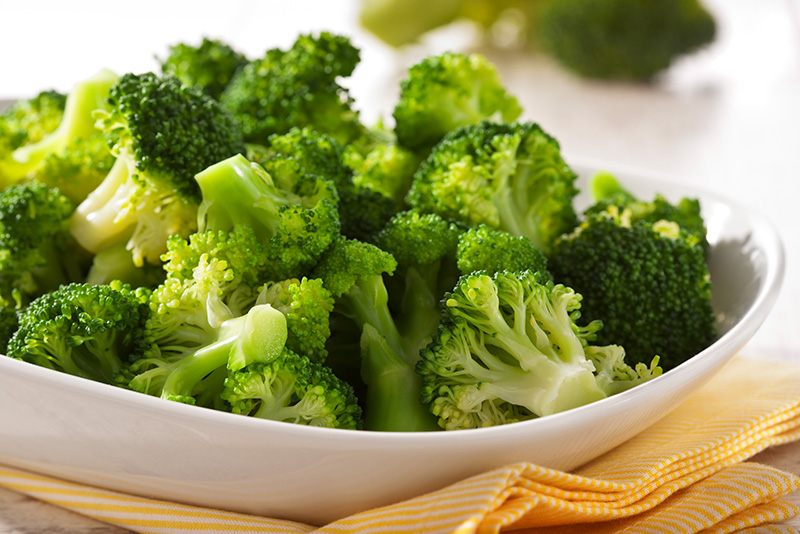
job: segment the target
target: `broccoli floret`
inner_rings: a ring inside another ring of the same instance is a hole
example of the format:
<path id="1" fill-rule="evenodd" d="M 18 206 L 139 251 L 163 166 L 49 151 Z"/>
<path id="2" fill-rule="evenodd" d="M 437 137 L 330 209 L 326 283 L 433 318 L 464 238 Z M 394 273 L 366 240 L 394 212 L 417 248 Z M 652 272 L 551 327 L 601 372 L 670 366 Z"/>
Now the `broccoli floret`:
<path id="1" fill-rule="evenodd" d="M 543 273 L 547 273 L 547 257 L 531 240 L 524 236 L 516 236 L 504 231 L 492 229 L 484 225 L 467 229 L 459 238 L 456 255 L 458 268 L 463 275 L 478 271 L 483 271 L 490 275 L 503 270 L 518 271 L 528 270 Z"/>
<path id="2" fill-rule="evenodd" d="M 389 296 L 383 276 L 394 274 L 397 263 L 392 255 L 369 243 L 341 238 L 331 248 L 314 271 L 313 276 L 323 279 L 323 284 L 335 298 L 334 315 L 341 315 L 352 320 L 360 332 L 361 377 L 367 389 L 365 403 L 365 428 L 372 430 L 395 431 L 435 430 L 435 423 L 421 405 L 415 392 L 419 391 L 419 379 L 408 372 L 416 362 L 419 347 L 409 347 L 411 340 L 402 337 L 389 306 Z M 410 389 L 415 380 L 418 384 Z"/>
<path id="3" fill-rule="evenodd" d="M 622 210 L 611 204 L 603 211 L 592 214 L 573 232 L 560 239 L 549 257 L 549 266 L 555 280 L 574 288 L 584 296 L 583 314 L 589 320 L 602 319 L 605 328 L 598 334 L 598 343 L 617 344 L 625 346 L 630 362 L 648 361 L 655 353 L 661 357 L 661 364 L 665 370 L 671 369 L 708 346 L 716 337 L 715 315 L 711 303 L 711 282 L 703 245 L 695 234 L 684 232 L 677 223 L 661 220 L 653 223 L 645 220 L 633 221 L 629 210 Z"/>
<path id="4" fill-rule="evenodd" d="M 204 37 L 199 45 L 180 43 L 170 46 L 168 56 L 164 59 L 159 61 L 163 73 L 175 75 L 184 85 L 195 86 L 200 88 L 213 98 L 218 99 L 231 80 L 249 61 L 245 55 L 235 50 L 228 44 L 220 40 Z"/>
<path id="5" fill-rule="evenodd" d="M 321 279 L 311 279 L 304 277 L 300 279 L 292 279 L 276 282 L 267 282 L 257 299 L 256 304 L 269 304 L 286 316 L 288 331 L 286 347 L 295 353 L 302 355 L 315 362 L 322 363 L 327 356 L 326 344 L 330 336 L 330 315 L 334 307 L 334 300 L 331 294 L 323 285 Z"/>
<path id="6" fill-rule="evenodd" d="M 351 386 L 335 376 L 329 368 L 284 348 L 283 352 L 276 358 L 266 362 L 257 362 L 237 371 L 231 372 L 225 381 L 221 397 L 231 405 L 231 410 L 235 413 L 273 420 L 331 428 L 358 429 L 362 428 L 361 411 Z"/>
<path id="7" fill-rule="evenodd" d="M 638 198 L 622 186 L 618 179 L 613 175 L 607 172 L 599 172 L 592 177 L 589 184 L 590 192 L 595 203 L 585 210 L 587 217 L 603 212 L 612 204 L 621 210 L 628 209 L 631 222 L 640 221 L 654 223 L 665 220 L 677 223 L 683 231 L 693 234 L 700 242 L 707 257 L 710 252 L 710 245 L 707 239 L 707 231 L 699 200 L 694 198 L 683 197 L 676 203 L 672 203 L 662 195 L 656 194 L 652 200 L 645 200 Z"/>
<path id="8" fill-rule="evenodd" d="M 42 183 L 58 189 L 77 205 L 84 201 L 89 194 L 99 186 L 112 169 L 115 159 L 108 146 L 104 135 L 99 132 L 86 138 L 74 138 L 60 151 L 47 154 L 36 168 L 28 174 L 27 180 Z"/>
<path id="9" fill-rule="evenodd" d="M 31 98 L 18 100 L 6 110 L 0 113 L 0 160 L 6 157 L 14 150 L 24 145 L 37 142 L 57 129 L 62 120 L 66 102 L 66 95 L 54 90 L 46 90 Z"/>
<path id="10" fill-rule="evenodd" d="M 550 281 L 542 282 L 541 274 L 530 271 L 517 272 L 503 271 L 492 276 L 482 273 L 465 274 L 443 301 L 444 318 L 430 345 L 423 350 L 417 368 L 423 379 L 422 399 L 445 429 L 463 429 L 497 425 L 556 413 L 602 399 L 613 393 L 636 385 L 659 373 L 655 364 L 629 369 L 623 364 L 605 364 L 603 376 L 596 375 L 593 360 L 603 361 L 603 356 L 587 354 L 611 351 L 617 358 L 622 348 L 591 345 L 602 324 L 598 320 L 581 327 L 576 322 L 580 316 L 581 296 L 570 288 Z"/>
<path id="11" fill-rule="evenodd" d="M 283 314 L 268 305 L 257 305 L 250 308 L 245 315 L 229 318 L 213 328 L 213 335 L 200 346 L 179 358 L 161 357 L 154 356 L 137 359 L 117 375 L 117 380 L 130 389 L 177 402 L 220 409 L 224 406 L 220 397 L 228 371 L 237 371 L 257 362 L 269 362 L 278 357 L 284 349 L 287 332 L 286 320 Z"/>
<path id="12" fill-rule="evenodd" d="M 255 303 L 262 285 L 266 282 L 267 264 L 265 246 L 250 227 L 238 227 L 231 231 L 213 230 L 192 234 L 187 240 L 175 235 L 168 240 L 168 250 L 163 257 L 166 280 L 153 291 L 150 304 L 153 313 L 147 323 L 140 352 L 143 357 L 172 362 L 186 357 L 214 340 L 222 323 L 245 314 Z"/>
<path id="13" fill-rule="evenodd" d="M 84 280 L 91 257 L 76 244 L 69 233 L 69 219 L 75 208 L 74 204 L 59 191 L 37 183 L 11 185 L 0 192 L 0 284 L 19 290 L 26 300 L 52 290 L 63 284 Z"/>
<path id="14" fill-rule="evenodd" d="M 145 289 L 135 289 L 119 282 L 113 282 L 107 285 L 76 283 L 65 285 L 32 301 L 19 317 L 19 327 L 9 342 L 7 356 L 34 364 L 100 382 L 114 383 L 114 376 L 131 357 L 131 347 L 137 344 L 137 340 L 149 312 L 147 304 L 149 291 Z"/>
<path id="15" fill-rule="evenodd" d="M 261 58 L 248 63 L 232 80 L 219 99 L 241 125 L 248 142 L 267 145 L 270 135 L 286 133 L 292 128 L 310 126 L 320 132 L 331 135 L 344 145 L 364 132 L 348 91 L 338 83 L 337 79 L 350 76 L 360 59 L 360 51 L 345 37 L 322 31 L 319 35 L 300 35 L 289 50 L 271 49 Z"/>
<path id="16" fill-rule="evenodd" d="M 87 139 L 96 133 L 94 111 L 106 109 L 106 100 L 110 87 L 117 82 L 118 78 L 115 73 L 105 70 L 95 76 L 76 85 L 66 98 L 62 115 L 57 127 L 48 133 L 44 133 L 51 128 L 58 115 L 59 97 L 54 97 L 50 109 L 40 111 L 49 114 L 48 119 L 41 119 L 48 125 L 37 130 L 34 124 L 39 125 L 38 121 L 27 126 L 32 131 L 28 134 L 27 141 L 11 152 L 4 154 L 0 148 L 0 185 L 6 186 L 20 181 L 39 166 L 48 154 L 61 153 L 76 139 Z"/>
<path id="17" fill-rule="evenodd" d="M 211 166 L 196 176 L 202 195 L 198 216 L 200 230 L 222 230 L 229 231 L 238 226 L 249 226 L 267 246 L 267 258 L 272 266 L 271 281 L 303 276 L 309 272 L 339 235 L 341 227 L 338 212 L 338 194 L 333 183 L 318 176 L 306 175 L 298 178 L 293 184 L 292 190 L 284 190 L 276 185 L 269 174 L 260 165 L 250 162 L 240 154 Z"/>
<path id="18" fill-rule="evenodd" d="M 573 71 L 585 77 L 634 81 L 648 81 L 671 65 L 677 57 L 693 52 L 713 41 L 716 34 L 716 24 L 712 15 L 696 0 L 666 0 L 655 2 L 641 2 L 637 0 L 544 0 L 538 9 L 531 29 L 535 46 Z"/>
<path id="19" fill-rule="evenodd" d="M 496 123 L 484 121 L 477 124 L 459 128 L 448 134 L 434 149 L 415 175 L 407 200 L 409 205 L 422 211 L 436 213 L 444 218 L 470 226 L 484 225 L 527 237 L 547 255 L 555 238 L 578 225 L 572 202 L 577 192 L 575 181 L 577 176 L 563 160 L 558 142 L 546 133 L 535 123 Z"/>
<path id="20" fill-rule="evenodd" d="M 502 122 L 513 122 L 520 116 L 522 110 L 516 98 L 507 92 L 494 65 L 480 54 L 468 55 L 450 52 L 428 57 L 409 69 L 407 77 L 400 82 L 401 93 L 393 113 L 397 138 L 400 145 L 416 151 L 425 152 L 438 142 L 449 132 L 459 127 L 474 124 L 487 119 Z"/>
<path id="21" fill-rule="evenodd" d="M 112 168 L 102 182 L 77 208 L 72 220 L 72 232 L 84 248 L 94 253 L 125 241 L 138 266 L 146 262 L 157 264 L 166 248 L 167 238 L 172 235 L 186 236 L 195 231 L 200 190 L 193 176 L 209 166 L 245 150 L 240 131 L 232 119 L 218 103 L 194 87 L 183 86 L 177 78 L 146 73 L 140 75 L 126 74 L 111 88 L 108 100 L 110 112 L 97 112 L 98 123 L 105 134 L 116 159 Z"/>

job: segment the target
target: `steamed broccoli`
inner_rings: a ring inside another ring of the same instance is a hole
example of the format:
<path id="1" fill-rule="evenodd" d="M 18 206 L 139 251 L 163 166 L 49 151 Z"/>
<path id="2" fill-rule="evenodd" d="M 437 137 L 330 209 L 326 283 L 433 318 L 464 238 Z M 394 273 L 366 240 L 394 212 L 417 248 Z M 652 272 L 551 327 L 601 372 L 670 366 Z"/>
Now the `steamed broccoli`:
<path id="1" fill-rule="evenodd" d="M 444 0 L 436 2 L 430 2 L 423 0 L 360 0 L 359 23 L 366 29 L 389 45 L 397 47 L 414 42 L 421 36 L 429 31 L 451 23 L 458 18 L 464 0 Z"/>
<path id="2" fill-rule="evenodd" d="M 201 192 L 193 176 L 215 162 L 245 151 L 241 133 L 229 115 L 212 99 L 196 88 L 183 86 L 177 78 L 146 73 L 140 75 L 125 74 L 111 90 L 108 98 L 110 111 L 95 113 L 117 160 L 101 184 L 78 206 L 72 220 L 72 232 L 84 248 L 94 253 L 125 241 L 138 266 L 146 262 L 158 263 L 160 256 L 166 249 L 167 238 L 172 235 L 186 236 L 196 229 L 196 214 Z"/>
<path id="3" fill-rule="evenodd" d="M 484 225 L 528 238 L 547 255 L 554 239 L 578 224 L 572 201 L 577 192 L 574 183 L 577 177 L 561 156 L 559 144 L 535 123 L 497 123 L 483 121 L 477 124 L 458 128 L 449 133 L 433 150 L 416 174 L 407 198 L 409 205 L 422 211 L 436 213 L 444 218 L 470 226 Z"/>
<path id="4" fill-rule="evenodd" d="M 286 347 L 295 353 L 302 355 L 315 362 L 324 362 L 327 355 L 326 344 L 330 335 L 330 315 L 334 307 L 334 300 L 331 294 L 323 285 L 321 279 L 310 279 L 305 277 L 301 279 L 289 279 L 265 284 L 256 301 L 257 304 L 269 304 L 285 315 L 288 329 Z"/>
<path id="5" fill-rule="evenodd" d="M 584 297 L 583 312 L 588 320 L 602 319 L 605 328 L 598 334 L 598 342 L 625 346 L 630 362 L 649 361 L 653 354 L 659 354 L 664 370 L 672 368 L 708 346 L 716 336 L 715 316 L 711 303 L 711 283 L 703 241 L 696 233 L 686 231 L 675 221 L 635 219 L 631 210 L 611 204 L 598 211 L 589 208 L 586 220 L 576 229 L 558 240 L 548 261 L 555 280 L 575 288 Z"/>
<path id="6" fill-rule="evenodd" d="M 361 410 L 354 395 L 352 387 L 335 376 L 330 369 L 284 347 L 283 353 L 271 360 L 253 363 L 242 369 L 231 372 L 225 381 L 221 397 L 229 403 L 234 413 L 267 419 L 307 425 L 333 428 L 358 429 L 362 427 Z"/>
<path id="7" fill-rule="evenodd" d="M 426 152 L 448 133 L 459 127 L 474 124 L 488 119 L 500 122 L 513 122 L 520 116 L 522 110 L 516 98 L 507 92 L 494 65 L 483 56 L 478 54 L 468 55 L 450 52 L 426 58 L 409 69 L 407 76 L 401 83 L 401 93 L 394 110 L 395 130 L 399 144 L 415 151 Z"/>
<path id="8" fill-rule="evenodd" d="M 301 35 L 288 50 L 269 49 L 264 56 L 245 65 L 232 80 L 219 99 L 224 107 L 229 110 L 241 125 L 247 142 L 266 145 L 270 135 L 285 133 L 292 128 L 310 126 L 317 131 L 328 134 L 345 144 L 362 134 L 363 128 L 358 119 L 358 114 L 352 107 L 353 102 L 347 90 L 338 83 L 338 79 L 350 76 L 360 59 L 360 52 L 346 37 L 324 32 L 317 35 Z"/>
<path id="9" fill-rule="evenodd" d="M 165 59 L 158 59 L 163 73 L 175 75 L 184 85 L 197 86 L 213 98 L 218 99 L 231 80 L 248 61 L 245 55 L 235 50 L 229 45 L 221 40 L 204 37 L 198 46 L 187 43 L 179 43 L 169 47 L 169 53 Z"/>
<path id="10" fill-rule="evenodd" d="M 408 371 L 416 361 L 419 347 L 409 347 L 399 330 L 389 306 L 389 296 L 383 276 L 394 274 L 397 263 L 392 255 L 369 243 L 341 238 L 331 248 L 312 274 L 323 280 L 323 284 L 335 298 L 334 314 L 350 319 L 360 334 L 361 377 L 367 389 L 364 401 L 365 427 L 372 430 L 401 431 L 435 430 L 435 423 L 418 400 L 419 378 Z M 351 358 L 359 358 L 359 353 L 352 353 Z"/>
<path id="11" fill-rule="evenodd" d="M 577 322 L 580 316 L 581 296 L 569 287 L 555 284 L 540 273 L 503 271 L 491 276 L 481 272 L 464 275 L 443 302 L 445 316 L 430 345 L 423 350 L 417 368 L 423 379 L 422 399 L 445 429 L 464 429 L 502 424 L 555 413 L 595 401 L 648 380 L 660 373 L 655 360 L 649 367 L 642 364 L 633 369 L 623 363 L 624 350 L 617 346 L 600 346 L 591 344 L 602 324 L 596 320 L 581 327 Z"/>
<path id="12" fill-rule="evenodd" d="M 48 115 L 25 126 L 28 138 L 14 150 L 5 154 L 0 146 L 0 185 L 6 186 L 20 181 L 37 168 L 47 155 L 60 153 L 77 139 L 88 139 L 96 133 L 94 111 L 105 109 L 107 105 L 105 101 L 111 87 L 117 82 L 118 78 L 115 73 L 105 70 L 95 76 L 76 85 L 66 98 L 62 115 L 56 128 L 48 133 L 58 116 L 58 108 L 60 100 L 58 96 L 47 97 L 48 107 L 42 102 L 38 110 L 41 115 Z"/>
<path id="13" fill-rule="evenodd" d="M 456 255 L 458 267 L 462 274 L 466 274 L 478 271 L 483 271 L 490 275 L 503 270 L 518 271 L 528 270 L 542 272 L 547 271 L 547 256 L 525 236 L 516 236 L 504 231 L 492 229 L 484 225 L 468 228 L 459 238 Z"/>
<path id="14" fill-rule="evenodd" d="M 698 0 L 663 0 L 655 2 L 643 2 L 636 0 L 542 0 L 534 18 L 531 31 L 535 46 L 573 71 L 586 77 L 635 81 L 648 81 L 671 65 L 677 57 L 696 51 L 714 40 L 716 32 L 716 24 L 713 17 Z"/>
<path id="15" fill-rule="evenodd" d="M 47 90 L 39 93 L 32 98 L 18 100 L 7 109 L 0 114 L 0 160 L 4 159 L 14 150 L 24 145 L 35 143 L 51 133 L 58 127 L 62 120 L 66 103 L 66 95 L 54 90 Z"/>
<path id="16" fill-rule="evenodd" d="M 107 383 L 113 383 L 115 375 L 131 356 L 131 347 L 135 345 L 148 314 L 147 302 L 149 293 L 146 289 L 135 289 L 118 282 L 113 282 L 107 285 L 76 283 L 65 285 L 32 301 L 19 317 L 19 327 L 9 342 L 7 356 L 77 376 Z"/>
<path id="17" fill-rule="evenodd" d="M 195 177 L 203 194 L 198 212 L 199 230 L 220 230 L 229 231 L 239 226 L 249 226 L 266 245 L 266 258 L 272 268 L 268 279 L 277 280 L 303 276 L 311 270 L 340 233 L 341 227 L 338 212 L 338 193 L 332 182 L 315 175 L 293 176 L 286 189 L 277 186 L 270 175 L 259 165 L 251 162 L 241 155 L 237 155 L 210 166 Z"/>
<path id="18" fill-rule="evenodd" d="M 91 256 L 78 246 L 69 234 L 69 218 L 76 207 L 59 191 L 36 183 L 11 185 L 0 192 L 0 285 L 19 290 L 25 301 L 57 288 L 60 285 L 84 280 Z"/>

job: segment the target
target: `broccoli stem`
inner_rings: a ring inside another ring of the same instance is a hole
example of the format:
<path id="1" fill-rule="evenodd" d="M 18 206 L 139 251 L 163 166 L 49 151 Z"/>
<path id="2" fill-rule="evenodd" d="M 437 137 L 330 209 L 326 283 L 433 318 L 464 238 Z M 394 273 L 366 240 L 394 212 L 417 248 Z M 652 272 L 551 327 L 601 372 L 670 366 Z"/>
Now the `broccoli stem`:
<path id="1" fill-rule="evenodd" d="M 367 385 L 365 429 L 380 431 L 429 431 L 440 430 L 434 416 L 420 401 L 421 377 L 413 367 L 398 357 L 398 353 L 391 348 L 384 337 L 371 324 L 364 324 L 361 340 L 362 368 L 362 378 Z"/>
<path id="2" fill-rule="evenodd" d="M 367 323 L 377 330 L 385 339 L 392 351 L 399 355 L 405 354 L 405 348 L 402 337 L 388 306 L 388 293 L 381 273 L 362 278 L 353 285 L 345 295 L 348 300 L 348 308 L 357 324 L 363 328 Z"/>
<path id="3" fill-rule="evenodd" d="M 133 159 L 120 154 L 103 182 L 77 207 L 70 221 L 72 234 L 81 246 L 91 252 L 96 253 L 113 245 L 124 242 L 132 235 L 135 221 L 132 210 L 127 206 L 134 191 L 137 187 L 129 177 L 135 170 Z"/>

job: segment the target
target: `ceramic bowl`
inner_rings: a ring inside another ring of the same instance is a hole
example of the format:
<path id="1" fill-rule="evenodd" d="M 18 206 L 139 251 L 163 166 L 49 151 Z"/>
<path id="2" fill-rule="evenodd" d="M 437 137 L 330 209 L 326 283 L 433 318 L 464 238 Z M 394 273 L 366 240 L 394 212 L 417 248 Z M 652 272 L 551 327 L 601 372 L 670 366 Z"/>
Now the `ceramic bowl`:
<path id="1" fill-rule="evenodd" d="M 0 359 L 0 462 L 64 479 L 150 497 L 319 524 L 326 523 L 356 512 L 406 499 L 504 464 L 525 461 L 569 471 L 607 451 L 661 419 L 718 371 L 758 330 L 776 299 L 784 272 L 784 254 L 779 236 L 771 224 L 755 211 L 710 192 L 623 171 L 616 174 L 627 187 L 645 199 L 657 192 L 673 200 L 685 195 L 700 198 L 709 231 L 714 306 L 719 318 L 720 336 L 715 343 L 680 366 L 639 387 L 595 403 L 555 415 L 498 427 L 463 431 L 403 434 L 325 429 L 261 420 L 175 403 L 75 377 L 6 358 Z M 574 165 L 581 175 L 581 189 L 595 168 Z"/>

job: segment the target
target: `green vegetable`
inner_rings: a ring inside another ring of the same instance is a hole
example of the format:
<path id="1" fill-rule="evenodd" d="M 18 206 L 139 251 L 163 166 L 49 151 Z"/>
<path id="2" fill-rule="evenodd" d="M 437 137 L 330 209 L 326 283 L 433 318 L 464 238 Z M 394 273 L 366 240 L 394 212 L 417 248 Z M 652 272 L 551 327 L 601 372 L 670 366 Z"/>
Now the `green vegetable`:
<path id="1" fill-rule="evenodd" d="M 179 43 L 169 47 L 169 53 L 165 59 L 159 61 L 163 73 L 174 75 L 185 85 L 199 87 L 211 97 L 218 99 L 231 80 L 248 61 L 245 55 L 235 50 L 229 45 L 221 40 L 204 37 L 198 45 L 186 43 Z"/>

